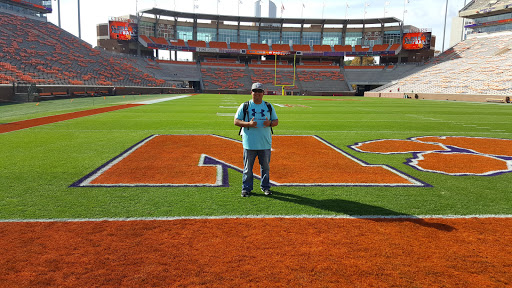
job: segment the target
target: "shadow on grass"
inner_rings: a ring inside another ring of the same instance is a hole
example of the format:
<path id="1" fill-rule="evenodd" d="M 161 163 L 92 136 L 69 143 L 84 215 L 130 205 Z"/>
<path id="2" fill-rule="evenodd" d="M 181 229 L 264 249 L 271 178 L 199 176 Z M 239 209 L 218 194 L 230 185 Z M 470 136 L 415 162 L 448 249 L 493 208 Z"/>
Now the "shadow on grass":
<path id="1" fill-rule="evenodd" d="M 342 199 L 332 199 L 316 200 L 296 195 L 279 192 L 272 190 L 273 194 L 270 196 L 266 196 L 280 201 L 294 203 L 300 205 L 309 206 L 314 208 L 341 214 L 352 216 L 356 218 L 366 219 L 377 222 L 408 222 L 420 225 L 424 227 L 431 228 L 443 231 L 450 232 L 456 230 L 455 228 L 447 224 L 430 222 L 415 216 L 401 213 L 381 207 L 361 203 Z"/>

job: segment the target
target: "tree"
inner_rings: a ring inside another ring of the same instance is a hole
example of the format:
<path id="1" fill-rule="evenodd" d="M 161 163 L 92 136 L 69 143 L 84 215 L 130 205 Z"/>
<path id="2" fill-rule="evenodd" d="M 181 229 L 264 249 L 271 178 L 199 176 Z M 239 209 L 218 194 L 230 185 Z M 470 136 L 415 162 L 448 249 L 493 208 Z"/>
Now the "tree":
<path id="1" fill-rule="evenodd" d="M 355 57 L 352 61 L 350 65 L 351 66 L 366 66 L 371 65 L 375 63 L 375 61 L 374 57 L 368 56 L 366 57 Z M 361 62 L 361 58 L 362 60 L 362 65 Z"/>

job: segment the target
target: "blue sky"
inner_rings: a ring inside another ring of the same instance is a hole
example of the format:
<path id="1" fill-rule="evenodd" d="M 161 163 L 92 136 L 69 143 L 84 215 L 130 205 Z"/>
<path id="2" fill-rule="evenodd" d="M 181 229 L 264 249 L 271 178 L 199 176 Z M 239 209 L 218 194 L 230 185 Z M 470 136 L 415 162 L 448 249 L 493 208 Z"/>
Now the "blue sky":
<path id="1" fill-rule="evenodd" d="M 275 0 L 277 8 L 277 16 L 281 17 L 281 7 L 284 6 L 283 17 L 296 18 L 346 18 L 364 18 L 395 17 L 401 19 L 405 16 L 405 25 L 413 25 L 419 28 L 431 28 L 433 33 L 437 36 L 436 49 L 441 51 L 444 22 L 446 0 L 371 0 L 365 1 L 347 0 L 303 1 L 285 0 L 281 1 Z M 196 4 L 195 13 L 217 13 L 217 2 L 219 14 L 228 15 L 254 16 L 254 0 L 208 0 L 93 0 L 82 0 L 80 4 L 81 8 L 81 30 L 82 38 L 94 46 L 96 45 L 96 25 L 100 23 L 108 23 L 108 17 L 135 14 L 136 8 L 140 10 L 153 7 L 188 12 L 193 12 Z M 60 0 L 61 6 L 61 24 L 62 28 L 78 36 L 77 0 Z M 451 23 L 453 17 L 457 16 L 459 10 L 470 0 L 449 0 L 448 5 L 445 51 L 449 47 Z M 53 23 L 58 24 L 57 9 L 57 1 L 53 0 L 54 12 L 47 18 Z"/>

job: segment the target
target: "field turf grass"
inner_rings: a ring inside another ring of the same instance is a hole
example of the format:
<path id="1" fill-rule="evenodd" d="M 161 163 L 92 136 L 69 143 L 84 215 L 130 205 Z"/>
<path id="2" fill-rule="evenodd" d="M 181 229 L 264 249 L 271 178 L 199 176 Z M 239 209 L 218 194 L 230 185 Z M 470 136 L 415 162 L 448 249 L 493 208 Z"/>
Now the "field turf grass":
<path id="1" fill-rule="evenodd" d="M 106 113 L 0 134 L 0 220 L 46 219 L 156 218 L 167 217 L 271 215 L 413 215 L 512 215 L 512 172 L 490 177 L 476 176 L 451 176 L 416 170 L 404 164 L 410 154 L 383 155 L 357 152 L 347 147 L 358 142 L 379 139 L 405 139 L 417 136 L 461 136 L 512 139 L 512 105 L 403 99 L 347 97 L 265 96 L 265 100 L 277 104 L 286 104 L 291 107 L 274 106 L 279 118 L 279 126 L 273 129 L 276 135 L 317 135 L 350 154 L 371 164 L 387 164 L 434 187 L 275 187 L 275 197 L 264 197 L 262 193 L 250 198 L 240 198 L 241 174 L 232 170 L 228 171 L 230 187 L 199 187 L 69 188 L 70 185 L 138 142 L 153 134 L 215 134 L 239 140 L 238 128 L 233 125 L 233 116 L 238 105 L 249 99 L 250 95 L 217 95 L 201 94 L 185 98 Z M 0 124 L 53 115 L 171 96 L 169 95 L 150 95 L 146 96 L 120 96 L 101 98 L 84 98 L 0 106 Z"/>

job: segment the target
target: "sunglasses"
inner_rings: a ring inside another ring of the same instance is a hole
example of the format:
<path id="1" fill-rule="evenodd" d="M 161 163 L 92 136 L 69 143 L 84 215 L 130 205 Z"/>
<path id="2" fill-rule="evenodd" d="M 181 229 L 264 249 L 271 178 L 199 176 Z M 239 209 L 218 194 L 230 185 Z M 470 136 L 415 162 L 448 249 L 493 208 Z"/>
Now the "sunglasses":
<path id="1" fill-rule="evenodd" d="M 252 92 L 257 93 L 262 93 L 265 91 L 261 89 L 255 89 L 253 90 L 252 91 Z"/>

